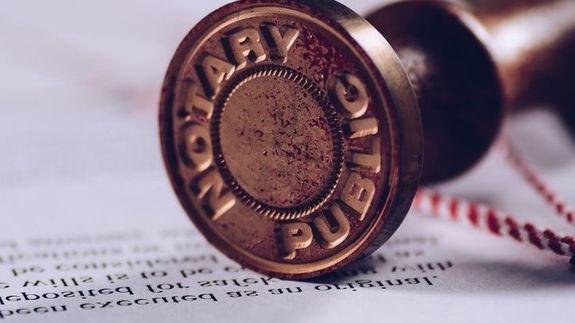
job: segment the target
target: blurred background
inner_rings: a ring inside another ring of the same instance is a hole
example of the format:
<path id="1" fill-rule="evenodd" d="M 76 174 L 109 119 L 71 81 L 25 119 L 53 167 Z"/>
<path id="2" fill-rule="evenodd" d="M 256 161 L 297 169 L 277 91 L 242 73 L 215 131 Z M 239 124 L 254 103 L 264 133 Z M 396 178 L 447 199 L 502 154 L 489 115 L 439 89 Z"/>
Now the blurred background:
<path id="1" fill-rule="evenodd" d="M 25 235 L 79 232 L 104 232 L 121 228 L 192 227 L 173 195 L 162 164 L 157 131 L 157 104 L 165 71 L 175 49 L 187 32 L 205 15 L 228 2 L 220 0 L 200 1 L 74 1 L 70 0 L 36 1 L 6 2 L 0 15 L 0 237 Z M 575 190 L 572 185 L 575 174 L 575 151 L 572 140 L 556 117 L 544 110 L 516 116 L 505 129 L 563 196 L 575 203 Z M 521 180 L 508 169 L 498 156 L 490 156 L 468 176 L 441 188 L 462 196 L 478 199 L 512 212 L 528 210 L 526 216 L 534 216 L 547 209 Z M 365 14 L 383 3 L 377 0 L 341 1 L 360 13 Z M 540 219 L 544 224 L 564 225 L 558 220 L 545 217 Z"/>

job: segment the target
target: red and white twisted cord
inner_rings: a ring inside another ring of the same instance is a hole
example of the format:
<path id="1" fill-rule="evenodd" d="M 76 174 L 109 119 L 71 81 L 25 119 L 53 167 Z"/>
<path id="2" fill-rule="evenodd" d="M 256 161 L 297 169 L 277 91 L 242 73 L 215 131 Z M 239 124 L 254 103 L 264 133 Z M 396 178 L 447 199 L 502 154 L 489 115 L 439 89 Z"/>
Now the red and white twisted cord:
<path id="1" fill-rule="evenodd" d="M 478 229 L 485 229 L 495 235 L 502 237 L 509 237 L 516 241 L 530 244 L 541 250 L 548 250 L 562 256 L 567 256 L 572 258 L 571 262 L 575 265 L 575 238 L 557 233 L 551 230 L 543 230 L 530 223 L 522 223 L 513 216 L 483 205 L 452 197 L 426 189 L 420 189 L 417 194 L 413 206 L 415 209 L 425 214 L 429 214 L 444 219 L 460 222 L 465 222 Z"/>
<path id="2" fill-rule="evenodd" d="M 513 146 L 509 141 L 503 141 L 500 146 L 507 160 L 516 171 L 522 176 L 524 180 L 540 194 L 548 204 L 552 206 L 557 214 L 572 225 L 575 225 L 575 210 L 567 205 L 565 201 L 559 197 L 557 193 L 542 179 L 535 167 L 530 164 Z"/>

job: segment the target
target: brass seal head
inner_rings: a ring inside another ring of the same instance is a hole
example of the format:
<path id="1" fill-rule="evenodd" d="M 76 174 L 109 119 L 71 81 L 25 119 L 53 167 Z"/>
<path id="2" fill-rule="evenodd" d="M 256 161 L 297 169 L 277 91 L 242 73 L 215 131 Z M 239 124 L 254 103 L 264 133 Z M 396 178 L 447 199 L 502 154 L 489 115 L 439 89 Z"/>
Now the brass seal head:
<path id="1" fill-rule="evenodd" d="M 396 231 L 410 207 L 421 175 L 423 148 L 422 128 L 416 97 L 398 56 L 377 30 L 354 12 L 333 0 L 251 0 L 232 3 L 212 13 L 198 24 L 183 41 L 173 58 L 165 79 L 160 110 L 160 132 L 165 163 L 173 186 L 187 214 L 209 241 L 225 254 L 247 267 L 277 277 L 303 279 L 330 273 L 376 250 Z"/>

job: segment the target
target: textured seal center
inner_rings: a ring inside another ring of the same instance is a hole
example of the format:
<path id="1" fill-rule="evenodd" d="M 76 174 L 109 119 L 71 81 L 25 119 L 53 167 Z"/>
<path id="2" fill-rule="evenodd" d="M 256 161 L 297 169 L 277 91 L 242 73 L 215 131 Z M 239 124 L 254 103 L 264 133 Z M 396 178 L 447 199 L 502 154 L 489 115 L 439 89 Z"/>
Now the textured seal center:
<path id="1" fill-rule="evenodd" d="M 330 118 L 330 107 L 327 100 L 322 100 L 322 93 L 306 79 L 285 71 L 275 73 L 273 70 L 250 77 L 238 84 L 230 93 L 221 117 L 220 132 L 220 141 L 222 154 L 230 174 L 245 193 L 265 207 L 281 208 L 285 209 L 301 207 L 325 196 L 336 176 L 340 161 L 334 152 L 340 149 L 341 144 L 333 141 L 339 134 L 334 129 L 334 123 Z"/>

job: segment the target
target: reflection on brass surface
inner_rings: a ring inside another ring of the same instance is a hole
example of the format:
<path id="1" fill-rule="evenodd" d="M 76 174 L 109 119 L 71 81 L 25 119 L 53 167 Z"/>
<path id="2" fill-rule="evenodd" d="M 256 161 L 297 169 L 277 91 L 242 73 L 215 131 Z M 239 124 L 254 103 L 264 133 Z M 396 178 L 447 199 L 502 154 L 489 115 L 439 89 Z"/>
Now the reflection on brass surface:
<path id="1" fill-rule="evenodd" d="M 575 0 L 535 0 L 527 1 L 509 0 L 503 7 L 493 6 L 477 13 L 491 35 L 490 47 L 500 67 L 509 106 L 517 112 L 526 108 L 541 107 L 551 108 L 559 114 L 575 136 L 575 92 L 573 88 L 575 81 L 575 14 Z"/>

